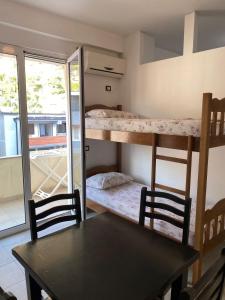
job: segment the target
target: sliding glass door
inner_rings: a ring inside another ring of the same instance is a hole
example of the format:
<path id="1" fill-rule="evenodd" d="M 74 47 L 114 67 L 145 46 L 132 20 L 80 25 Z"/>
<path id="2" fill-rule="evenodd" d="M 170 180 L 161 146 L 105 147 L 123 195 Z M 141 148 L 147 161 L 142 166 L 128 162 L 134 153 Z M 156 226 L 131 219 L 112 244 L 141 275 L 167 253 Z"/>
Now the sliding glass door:
<path id="1" fill-rule="evenodd" d="M 37 202 L 47 197 L 60 193 L 67 193 L 68 190 L 67 135 L 67 104 L 66 81 L 66 64 L 62 62 L 52 59 L 46 59 L 43 57 L 38 57 L 31 54 L 25 54 L 25 60 L 27 103 L 28 129 L 29 133 L 29 149 L 32 199 Z"/>
<path id="2" fill-rule="evenodd" d="M 76 188 L 80 189 L 81 199 L 85 199 L 84 174 L 84 118 L 83 95 L 83 58 L 82 49 L 75 52 L 68 62 L 59 59 L 37 55 L 25 52 L 22 48 L 9 46 L 0 44 L 0 237 L 11 234 L 29 227 L 28 216 L 28 199 L 40 200 L 55 194 L 69 192 Z M 85 216 L 84 201 L 82 201 L 83 215 Z"/>
<path id="3" fill-rule="evenodd" d="M 82 203 L 82 211 L 84 218 L 86 214 L 85 207 L 85 166 L 84 143 L 84 100 L 83 77 L 83 49 L 79 48 L 68 60 L 68 77 L 69 85 L 68 89 L 69 93 L 68 102 L 69 100 L 70 114 L 69 113 L 70 133 L 69 137 L 70 145 L 70 165 L 72 166 L 71 173 L 71 185 L 73 189 L 79 189 L 81 197 Z"/>
<path id="4" fill-rule="evenodd" d="M 26 109 L 24 85 L 24 74 L 23 53 L 18 47 L 5 46 L 0 44 L 0 237 L 26 227 L 26 205 L 25 198 L 29 193 L 29 171 L 26 171 L 28 177 L 24 178 L 24 173 L 27 168 L 27 159 L 25 154 L 26 148 L 26 117 L 23 118 L 24 114 L 26 115 Z"/>

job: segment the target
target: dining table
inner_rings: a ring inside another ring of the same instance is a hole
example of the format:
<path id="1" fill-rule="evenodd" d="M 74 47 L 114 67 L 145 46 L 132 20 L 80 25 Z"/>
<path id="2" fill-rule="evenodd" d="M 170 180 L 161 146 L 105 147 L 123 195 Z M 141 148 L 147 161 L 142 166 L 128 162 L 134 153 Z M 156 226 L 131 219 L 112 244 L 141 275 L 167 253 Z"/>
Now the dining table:
<path id="1" fill-rule="evenodd" d="M 28 300 L 42 300 L 41 290 L 43 290 L 54 300 L 151 300 L 161 296 L 172 286 L 171 299 L 178 299 L 178 295 L 185 284 L 185 274 L 190 266 L 198 259 L 199 253 L 190 246 L 185 246 L 174 240 L 109 212 L 106 212 L 85 220 L 78 225 L 73 225 L 41 238 L 16 247 L 11 252 L 25 269 Z"/>

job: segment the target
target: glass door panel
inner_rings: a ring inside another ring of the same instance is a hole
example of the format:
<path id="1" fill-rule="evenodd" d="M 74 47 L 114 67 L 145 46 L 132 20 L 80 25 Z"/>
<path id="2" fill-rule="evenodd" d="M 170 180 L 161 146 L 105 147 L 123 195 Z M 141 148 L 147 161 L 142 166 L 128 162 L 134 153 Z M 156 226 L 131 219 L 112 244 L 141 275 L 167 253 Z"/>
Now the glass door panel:
<path id="1" fill-rule="evenodd" d="M 28 116 L 29 138 L 30 167 L 31 177 L 31 188 L 32 198 L 37 201 L 56 194 L 68 192 L 67 147 L 67 102 L 65 70 L 66 64 L 34 58 L 25 57 L 26 80 L 27 94 L 27 110 Z"/>
<path id="2" fill-rule="evenodd" d="M 17 56 L 0 53 L 0 232 L 25 223 L 25 210 L 24 201 L 23 178 L 21 147 L 21 131 L 19 101 L 18 93 Z"/>
<path id="3" fill-rule="evenodd" d="M 83 87 L 83 49 L 78 49 L 70 58 L 68 61 L 69 77 L 69 101 L 70 109 L 71 137 L 70 135 L 71 143 L 71 152 L 72 172 L 71 176 L 72 180 L 72 189 L 79 189 L 81 197 L 82 203 L 82 207 L 84 218 L 85 216 L 85 189 L 84 172 L 85 168 L 84 145 L 84 110 Z"/>

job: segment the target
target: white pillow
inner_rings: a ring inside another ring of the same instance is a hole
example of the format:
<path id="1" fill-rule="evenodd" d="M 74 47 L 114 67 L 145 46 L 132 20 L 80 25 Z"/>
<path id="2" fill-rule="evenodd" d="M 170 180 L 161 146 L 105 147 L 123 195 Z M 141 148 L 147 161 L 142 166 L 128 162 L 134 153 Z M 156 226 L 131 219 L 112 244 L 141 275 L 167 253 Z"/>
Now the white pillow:
<path id="1" fill-rule="evenodd" d="M 90 111 L 85 114 L 86 117 L 101 118 L 137 118 L 140 117 L 136 114 L 130 112 L 114 110 L 106 109 L 95 109 Z"/>
<path id="2" fill-rule="evenodd" d="M 133 180 L 133 178 L 129 176 L 122 173 L 114 172 L 109 172 L 107 173 L 100 173 L 95 175 L 88 178 L 87 177 L 86 184 L 89 188 L 90 187 L 98 189 L 107 189 L 113 187 L 118 186 L 122 184 L 126 183 Z"/>

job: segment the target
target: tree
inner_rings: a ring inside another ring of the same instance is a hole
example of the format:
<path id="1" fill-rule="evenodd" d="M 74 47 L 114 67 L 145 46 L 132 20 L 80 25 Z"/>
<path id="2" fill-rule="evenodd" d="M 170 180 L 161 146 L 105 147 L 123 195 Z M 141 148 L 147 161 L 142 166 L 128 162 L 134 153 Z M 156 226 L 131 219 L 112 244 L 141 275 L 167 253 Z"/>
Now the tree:
<path id="1" fill-rule="evenodd" d="M 52 95 L 56 95 L 65 94 L 65 90 L 62 77 L 58 76 L 48 79 L 48 85 L 51 89 L 51 93 Z"/>
<path id="2" fill-rule="evenodd" d="M 43 86 L 40 81 L 42 77 L 38 76 L 28 76 L 27 79 L 26 83 L 27 89 L 27 109 L 29 113 L 41 113 L 42 111 L 42 106 L 40 102 L 40 93 L 43 88 Z"/>
<path id="3" fill-rule="evenodd" d="M 8 77 L 10 76 L 6 76 L 6 74 L 0 74 L 0 104 L 2 107 L 6 107 L 10 109 L 9 110 L 13 112 L 17 112 L 19 111 L 18 106 L 18 93 L 17 78 L 14 76 Z"/>
<path id="4" fill-rule="evenodd" d="M 27 103 L 27 109 L 29 113 L 40 113 L 44 112 L 44 105 L 50 101 L 53 95 L 58 96 L 62 95 L 62 97 L 57 98 L 57 101 L 60 100 L 64 101 L 63 96 L 66 92 L 62 66 L 58 66 L 51 68 L 48 64 L 40 62 L 35 62 L 35 64 L 32 60 L 26 62 L 26 81 Z M 16 64 L 9 69 L 5 68 L 5 71 L 0 72 L 0 110 L 5 108 L 6 111 L 17 113 L 19 112 L 18 87 L 17 82 L 18 82 L 16 74 Z M 72 89 L 76 90 L 80 87 L 75 82 Z"/>

